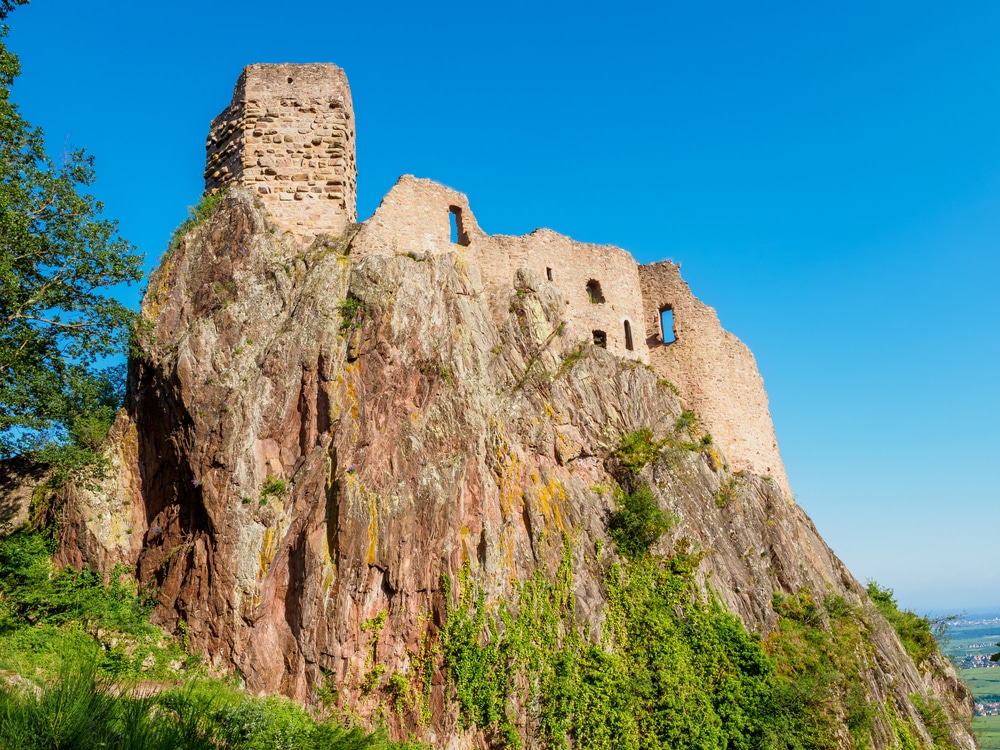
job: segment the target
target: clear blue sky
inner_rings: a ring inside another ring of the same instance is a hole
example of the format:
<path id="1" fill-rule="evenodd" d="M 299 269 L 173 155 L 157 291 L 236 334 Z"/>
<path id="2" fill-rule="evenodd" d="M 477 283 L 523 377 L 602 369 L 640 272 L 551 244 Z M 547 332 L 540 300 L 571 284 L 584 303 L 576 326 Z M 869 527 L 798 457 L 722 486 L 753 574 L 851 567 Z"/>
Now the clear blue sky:
<path id="1" fill-rule="evenodd" d="M 240 69 L 251 62 L 335 62 L 348 71 L 358 126 L 359 214 L 365 219 L 400 173 L 433 178 L 467 193 L 482 227 L 490 233 L 522 233 L 543 225 L 585 241 L 619 244 L 642 261 L 679 260 L 692 288 L 755 353 L 769 393 L 778 439 L 797 498 L 856 576 L 892 587 L 903 604 L 921 611 L 1000 606 L 1000 394 L 1000 2 L 683 3 L 553 3 L 275 2 L 152 3 L 36 0 L 12 14 L 9 46 L 21 56 L 24 72 L 13 91 L 27 119 L 45 129 L 51 151 L 82 145 L 96 156 L 99 181 L 94 191 L 152 264 L 202 188 L 203 150 L 209 120 L 227 104 Z"/>

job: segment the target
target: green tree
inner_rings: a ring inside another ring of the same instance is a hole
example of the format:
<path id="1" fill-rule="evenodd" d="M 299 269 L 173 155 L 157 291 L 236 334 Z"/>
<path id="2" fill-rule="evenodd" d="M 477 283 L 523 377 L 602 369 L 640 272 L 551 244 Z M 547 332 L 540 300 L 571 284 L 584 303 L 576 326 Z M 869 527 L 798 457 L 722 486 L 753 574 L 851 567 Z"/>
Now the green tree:
<path id="1" fill-rule="evenodd" d="M 79 190 L 94 181 L 93 158 L 81 150 L 72 151 L 56 163 L 46 154 L 42 131 L 26 122 L 10 99 L 10 88 L 20 69 L 18 58 L 4 44 L 9 27 L 0 27 L 0 458 L 55 445 L 92 450 L 102 440 L 121 397 L 121 373 L 103 365 L 124 351 L 135 313 L 111 296 L 114 287 L 141 279 L 141 257 L 132 245 L 117 235 L 117 223 L 100 218 L 103 204 Z M 17 6 L 28 0 L 0 0 L 0 22 Z"/>

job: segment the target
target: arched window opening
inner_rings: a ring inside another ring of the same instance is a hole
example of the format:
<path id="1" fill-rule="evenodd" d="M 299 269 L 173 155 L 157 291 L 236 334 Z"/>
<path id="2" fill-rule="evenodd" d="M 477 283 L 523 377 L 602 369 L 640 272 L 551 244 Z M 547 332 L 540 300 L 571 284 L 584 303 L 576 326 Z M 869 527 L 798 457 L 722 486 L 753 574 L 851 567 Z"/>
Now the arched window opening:
<path id="1" fill-rule="evenodd" d="M 586 289 L 590 302 L 594 304 L 600 304 L 606 302 L 602 292 L 600 282 L 594 279 L 592 279 L 587 282 Z"/>
<path id="2" fill-rule="evenodd" d="M 607 348 L 607 336 L 606 332 L 599 330 L 592 331 L 594 345 L 604 348 Z"/>
<path id="3" fill-rule="evenodd" d="M 449 207 L 449 213 L 451 229 L 450 242 L 453 244 L 458 244 L 464 246 L 470 245 L 470 239 L 463 225 L 462 216 L 462 208 L 453 205 Z"/>
<path id="4" fill-rule="evenodd" d="M 671 305 L 667 304 L 660 307 L 660 317 L 661 339 L 664 344 L 670 344 L 676 341 L 676 334 L 674 330 L 674 324 L 673 309 Z"/>
<path id="5" fill-rule="evenodd" d="M 629 320 L 625 320 L 624 323 L 625 346 L 628 351 L 633 351 L 633 343 L 631 327 Z"/>

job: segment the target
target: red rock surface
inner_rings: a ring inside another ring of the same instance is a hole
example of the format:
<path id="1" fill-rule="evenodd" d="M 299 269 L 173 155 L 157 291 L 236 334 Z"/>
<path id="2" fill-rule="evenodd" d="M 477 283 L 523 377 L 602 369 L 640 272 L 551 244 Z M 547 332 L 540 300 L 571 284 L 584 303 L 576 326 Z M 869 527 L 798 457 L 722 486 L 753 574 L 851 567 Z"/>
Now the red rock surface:
<path id="1" fill-rule="evenodd" d="M 193 648 L 221 667 L 235 666 L 252 691 L 281 692 L 308 702 L 327 683 L 339 688 L 338 705 L 365 717 L 379 716 L 385 676 L 410 670 L 422 638 L 436 639 L 445 606 L 441 575 L 455 576 L 465 561 L 490 602 L 512 601 L 516 584 L 537 569 L 556 570 L 565 534 L 573 543 L 577 618 L 599 636 L 605 598 L 600 581 L 610 557 L 606 526 L 616 465 L 608 458 L 623 433 L 646 427 L 666 436 L 685 406 L 647 366 L 560 335 L 564 303 L 558 288 L 527 271 L 518 272 L 505 307 L 488 301 L 476 265 L 461 254 L 377 254 L 352 246 L 354 231 L 296 252 L 273 234 L 249 194 L 233 188 L 207 223 L 188 234 L 155 274 L 143 304 L 145 356 L 131 363 L 129 400 L 109 451 L 118 457 L 105 493 L 66 492 L 61 556 L 77 565 L 135 564 L 140 581 L 159 587 L 158 622 L 175 631 L 183 620 Z M 773 592 L 833 591 L 870 610 L 877 625 L 867 680 L 881 701 L 892 695 L 918 728 L 924 725 L 908 696 L 936 685 L 917 671 L 889 626 L 873 612 L 862 589 L 818 535 L 808 517 L 771 482 L 750 474 L 731 475 L 718 451 L 673 450 L 645 470 L 644 476 L 680 523 L 659 543 L 664 551 L 681 535 L 710 551 L 700 575 L 749 629 L 764 633 L 774 628 Z M 436 747 L 482 747 L 483 737 L 459 731 L 440 661 L 435 665 L 429 726 L 390 715 L 391 729 L 401 737 L 411 731 Z M 96 520 L 95 496 L 126 526 L 119 535 Z M 386 616 L 372 656 L 370 620 Z M 715 496 L 732 479 L 734 492 L 722 508 Z M 960 691 L 951 699 L 955 713 L 964 711 Z M 971 736 L 955 729 L 962 746 L 971 747 Z"/>

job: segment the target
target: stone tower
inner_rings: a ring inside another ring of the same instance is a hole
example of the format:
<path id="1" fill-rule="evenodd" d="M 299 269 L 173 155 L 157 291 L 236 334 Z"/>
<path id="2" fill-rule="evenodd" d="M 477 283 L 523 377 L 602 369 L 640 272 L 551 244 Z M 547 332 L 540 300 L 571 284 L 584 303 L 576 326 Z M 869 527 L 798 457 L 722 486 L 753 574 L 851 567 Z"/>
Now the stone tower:
<path id="1" fill-rule="evenodd" d="M 206 190 L 212 192 L 235 182 L 256 194 L 276 225 L 303 238 L 320 233 L 340 234 L 356 217 L 355 125 L 349 85 L 344 71 L 332 64 L 256 64 L 245 67 L 236 85 L 231 104 L 212 121 L 207 141 Z"/>

